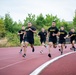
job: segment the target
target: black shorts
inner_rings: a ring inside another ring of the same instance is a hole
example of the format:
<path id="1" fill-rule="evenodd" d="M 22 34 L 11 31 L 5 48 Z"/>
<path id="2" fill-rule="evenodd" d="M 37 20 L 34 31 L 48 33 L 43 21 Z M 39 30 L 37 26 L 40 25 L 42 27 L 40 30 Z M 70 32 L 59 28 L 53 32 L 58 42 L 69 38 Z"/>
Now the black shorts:
<path id="1" fill-rule="evenodd" d="M 57 43 L 57 38 L 49 38 L 49 42 L 53 42 L 51 43 L 55 44 Z"/>
<path id="2" fill-rule="evenodd" d="M 20 42 L 21 44 L 23 40 L 24 41 L 21 37 Z"/>
<path id="3" fill-rule="evenodd" d="M 27 38 L 27 42 L 30 44 L 34 44 L 34 38 Z"/>
<path id="4" fill-rule="evenodd" d="M 59 38 L 59 44 L 65 44 L 65 40 L 60 40 Z"/>
<path id="5" fill-rule="evenodd" d="M 41 44 L 46 42 L 46 39 L 40 39 Z"/>
<path id="6" fill-rule="evenodd" d="M 70 39 L 71 44 L 74 40 L 75 42 L 75 39 Z"/>

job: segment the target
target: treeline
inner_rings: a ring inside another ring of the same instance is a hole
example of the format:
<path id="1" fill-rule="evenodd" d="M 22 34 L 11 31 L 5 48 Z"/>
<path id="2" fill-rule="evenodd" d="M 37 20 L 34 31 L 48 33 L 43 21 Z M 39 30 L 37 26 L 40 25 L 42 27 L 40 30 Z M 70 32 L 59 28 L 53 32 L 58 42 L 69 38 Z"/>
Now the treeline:
<path id="1" fill-rule="evenodd" d="M 24 23 L 23 24 L 20 20 L 19 22 L 13 21 L 13 20 L 10 15 L 11 14 L 5 14 L 5 16 L 4 17 L 0 17 L 0 38 L 6 37 L 11 39 L 13 42 L 14 40 L 14 44 L 15 43 L 19 41 L 20 40 L 17 41 L 18 38 L 17 33 L 21 28 L 22 25 L 25 25 L 26 28 L 28 22 L 32 22 L 33 26 L 35 26 L 38 32 L 39 31 L 40 31 L 43 26 L 47 31 L 48 27 L 50 27 L 52 23 L 52 21 L 56 21 L 57 26 L 58 28 L 63 25 L 64 26 L 66 31 L 68 31 L 72 28 L 75 28 L 75 31 L 76 29 L 75 25 L 76 27 L 76 15 L 74 18 L 72 22 L 66 22 L 65 20 L 61 20 L 56 16 L 51 15 L 53 14 L 49 15 L 51 14 L 47 14 L 44 18 L 43 14 L 41 14 L 37 16 L 36 16 L 33 14 L 28 14 L 28 16 L 24 19 Z M 20 44 L 17 43 L 16 45 L 16 46 Z"/>

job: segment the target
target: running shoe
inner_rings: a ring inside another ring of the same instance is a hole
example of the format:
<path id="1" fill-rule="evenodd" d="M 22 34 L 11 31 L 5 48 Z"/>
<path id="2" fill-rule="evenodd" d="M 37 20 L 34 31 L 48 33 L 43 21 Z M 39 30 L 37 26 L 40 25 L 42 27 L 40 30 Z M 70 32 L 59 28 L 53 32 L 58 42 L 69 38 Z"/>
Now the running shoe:
<path id="1" fill-rule="evenodd" d="M 26 54 L 23 54 L 25 55 L 21 56 L 25 58 L 26 56 Z"/>
<path id="2" fill-rule="evenodd" d="M 65 48 L 66 50 L 67 46 L 65 46 Z"/>
<path id="3" fill-rule="evenodd" d="M 63 51 L 61 51 L 61 55 L 63 55 Z"/>
<path id="4" fill-rule="evenodd" d="M 22 49 L 18 52 L 21 54 L 22 53 Z"/>
<path id="5" fill-rule="evenodd" d="M 48 57 L 52 58 L 51 57 L 51 54 L 49 52 Z"/>
<path id="6" fill-rule="evenodd" d="M 33 48 L 32 51 L 33 52 L 36 50 Z"/>
<path id="7" fill-rule="evenodd" d="M 43 51 L 41 49 L 40 53 L 43 54 Z"/>
<path id="8" fill-rule="evenodd" d="M 61 49 L 58 50 L 61 51 Z"/>

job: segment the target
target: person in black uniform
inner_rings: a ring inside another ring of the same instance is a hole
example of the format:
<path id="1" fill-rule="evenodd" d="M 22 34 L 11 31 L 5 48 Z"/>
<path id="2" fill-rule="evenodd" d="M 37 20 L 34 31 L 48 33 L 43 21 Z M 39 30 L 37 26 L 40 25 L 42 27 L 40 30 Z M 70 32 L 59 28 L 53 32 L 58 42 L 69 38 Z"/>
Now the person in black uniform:
<path id="1" fill-rule="evenodd" d="M 56 26 L 56 22 L 54 21 L 53 20 L 52 25 L 48 30 L 49 42 L 49 52 L 48 56 L 51 57 L 51 47 L 53 46 L 54 48 L 58 47 L 56 45 L 57 41 L 58 31 L 59 31 L 57 27 Z M 48 37 L 47 36 L 47 38 L 48 38 Z"/>
<path id="2" fill-rule="evenodd" d="M 20 36 L 20 40 L 21 48 L 19 53 L 21 53 L 22 52 L 23 44 L 24 46 L 23 37 L 25 29 L 25 27 L 23 25 L 21 30 L 19 30 L 18 35 Z"/>
<path id="3" fill-rule="evenodd" d="M 76 33 L 74 28 L 73 27 L 69 33 L 70 41 L 72 45 L 72 47 L 74 50 L 75 52 L 75 46 L 74 46 L 76 39 Z"/>
<path id="4" fill-rule="evenodd" d="M 38 32 L 38 36 L 39 36 L 42 47 L 42 51 L 41 49 L 40 53 L 43 53 L 43 48 L 46 47 L 45 43 L 46 41 L 47 33 L 43 27 L 39 33 Z"/>
<path id="5" fill-rule="evenodd" d="M 23 39 L 24 41 L 24 54 L 21 56 L 26 57 L 26 52 L 27 50 L 26 49 L 28 45 L 27 34 L 27 33 L 28 32 L 24 31 Z"/>
<path id="6" fill-rule="evenodd" d="M 33 23 L 29 22 L 27 27 L 25 29 L 27 37 L 27 42 L 31 45 L 32 51 L 33 53 L 35 51 L 34 46 L 34 33 L 36 33 L 36 28 L 32 26 L 32 24 Z M 27 45 L 25 42 L 25 49 L 24 47 L 26 53 L 26 47 L 27 49 L 26 45 Z M 24 58 L 26 55 L 27 54 L 24 54 Z"/>
<path id="7" fill-rule="evenodd" d="M 61 26 L 59 33 L 59 52 L 60 50 L 62 56 L 63 53 L 63 49 L 65 45 L 66 40 L 65 40 L 67 37 L 67 32 L 65 31 L 63 26 Z"/>

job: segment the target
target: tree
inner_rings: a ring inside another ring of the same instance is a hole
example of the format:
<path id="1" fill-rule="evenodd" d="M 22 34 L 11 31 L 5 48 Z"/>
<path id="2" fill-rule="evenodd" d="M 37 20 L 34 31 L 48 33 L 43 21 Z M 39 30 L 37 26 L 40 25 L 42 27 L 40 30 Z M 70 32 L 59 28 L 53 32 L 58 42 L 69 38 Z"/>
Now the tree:
<path id="1" fill-rule="evenodd" d="M 40 28 L 45 26 L 45 20 L 42 14 L 41 13 L 38 17 L 37 15 L 36 24 L 38 29 L 42 29 Z"/>
<path id="2" fill-rule="evenodd" d="M 73 19 L 73 25 L 76 26 L 76 15 Z"/>
<path id="3" fill-rule="evenodd" d="M 3 18 L 0 18 L 0 38 L 5 37 L 5 29 L 4 22 Z"/>
<path id="4" fill-rule="evenodd" d="M 36 22 L 35 15 L 29 14 L 28 15 L 24 21 L 24 25 L 27 26 L 27 23 L 30 22 L 34 25 L 32 26 L 36 26 Z"/>
<path id="5" fill-rule="evenodd" d="M 4 25 L 5 25 L 5 29 L 10 32 L 13 32 L 13 27 L 12 29 L 13 25 L 13 21 L 11 17 L 10 18 L 10 14 L 5 14 Z"/>

